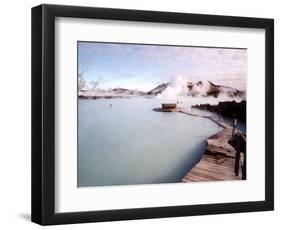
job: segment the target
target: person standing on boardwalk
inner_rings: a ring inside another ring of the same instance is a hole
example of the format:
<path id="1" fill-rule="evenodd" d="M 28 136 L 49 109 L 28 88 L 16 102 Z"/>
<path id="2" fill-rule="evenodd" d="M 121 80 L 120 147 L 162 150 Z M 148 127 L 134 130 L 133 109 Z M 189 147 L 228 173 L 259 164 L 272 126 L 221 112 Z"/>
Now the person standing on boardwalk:
<path id="1" fill-rule="evenodd" d="M 242 180 L 246 180 L 246 137 L 245 135 L 240 133 L 237 133 L 232 136 L 232 137 L 228 142 L 236 151 L 235 160 L 235 164 L 234 171 L 236 176 L 240 175 L 239 174 L 239 165 L 240 161 L 241 153 L 243 153 L 243 159 L 242 168 Z"/>

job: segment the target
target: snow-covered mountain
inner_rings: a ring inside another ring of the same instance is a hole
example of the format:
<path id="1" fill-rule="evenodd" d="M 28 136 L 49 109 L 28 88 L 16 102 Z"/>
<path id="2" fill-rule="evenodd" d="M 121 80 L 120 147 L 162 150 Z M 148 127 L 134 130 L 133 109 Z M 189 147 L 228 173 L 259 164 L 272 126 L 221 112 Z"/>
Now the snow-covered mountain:
<path id="1" fill-rule="evenodd" d="M 245 92 L 228 86 L 219 85 L 215 84 L 210 81 L 199 81 L 195 83 L 191 82 L 189 82 L 187 83 L 188 93 L 192 96 L 198 96 L 196 95 L 205 96 L 210 96 L 217 97 L 221 95 L 225 95 L 229 97 L 243 97 L 245 94 Z"/>
<path id="2" fill-rule="evenodd" d="M 181 83 L 181 85 L 175 84 L 173 82 L 168 83 L 164 83 L 159 85 L 147 93 L 147 94 L 152 95 L 164 94 L 169 91 L 177 94 L 183 96 L 210 96 L 217 97 L 222 95 L 230 97 L 243 97 L 245 96 L 245 92 L 231 87 L 220 85 L 215 84 L 210 81 L 199 81 L 197 82 L 191 82 Z"/>

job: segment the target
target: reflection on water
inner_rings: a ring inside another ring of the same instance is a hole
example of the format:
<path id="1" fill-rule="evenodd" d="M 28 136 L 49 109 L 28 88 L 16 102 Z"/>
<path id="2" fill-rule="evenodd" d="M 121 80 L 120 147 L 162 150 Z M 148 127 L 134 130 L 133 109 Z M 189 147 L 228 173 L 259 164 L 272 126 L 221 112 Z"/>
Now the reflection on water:
<path id="1" fill-rule="evenodd" d="M 207 119 L 185 115 L 180 113 L 168 113 L 156 112 L 151 109 L 161 106 L 162 100 L 155 98 L 137 98 L 125 99 L 116 99 L 79 100 L 78 145 L 78 187 L 89 186 L 142 184 L 159 183 L 171 183 L 180 182 L 183 177 L 199 159 L 205 147 L 205 142 L 206 138 L 222 129 L 214 123 Z M 186 101 L 180 105 L 188 107 L 192 104 Z"/>

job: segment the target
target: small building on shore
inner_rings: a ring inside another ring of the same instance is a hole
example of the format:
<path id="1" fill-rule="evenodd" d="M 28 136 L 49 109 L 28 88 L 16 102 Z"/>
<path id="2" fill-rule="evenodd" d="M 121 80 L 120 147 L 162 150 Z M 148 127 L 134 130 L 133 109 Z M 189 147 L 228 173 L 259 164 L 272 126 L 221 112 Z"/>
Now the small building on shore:
<path id="1" fill-rule="evenodd" d="M 177 105 L 174 103 L 163 103 L 162 105 L 162 109 L 175 109 Z"/>

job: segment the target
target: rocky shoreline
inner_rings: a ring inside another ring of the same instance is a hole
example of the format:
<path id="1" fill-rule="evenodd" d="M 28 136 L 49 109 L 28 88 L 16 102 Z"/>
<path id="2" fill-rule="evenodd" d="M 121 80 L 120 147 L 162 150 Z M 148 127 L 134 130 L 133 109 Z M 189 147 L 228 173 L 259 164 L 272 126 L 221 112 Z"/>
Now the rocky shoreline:
<path id="1" fill-rule="evenodd" d="M 197 104 L 191 107 L 193 108 L 202 110 L 206 110 L 211 112 L 215 112 L 223 116 L 231 118 L 236 118 L 242 121 L 246 121 L 246 101 L 244 100 L 240 102 L 232 101 L 219 102 L 217 105 L 203 104 Z"/>

